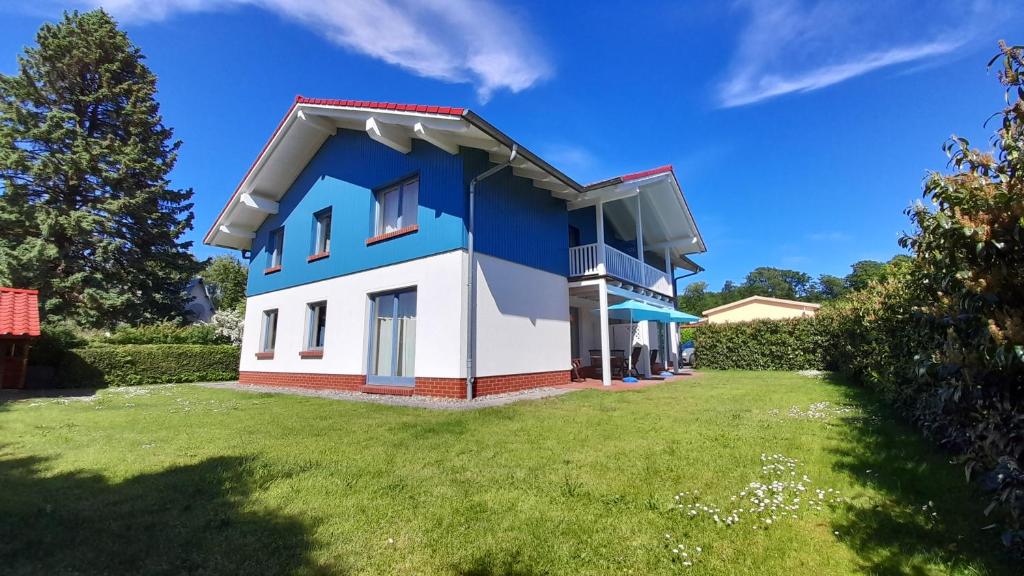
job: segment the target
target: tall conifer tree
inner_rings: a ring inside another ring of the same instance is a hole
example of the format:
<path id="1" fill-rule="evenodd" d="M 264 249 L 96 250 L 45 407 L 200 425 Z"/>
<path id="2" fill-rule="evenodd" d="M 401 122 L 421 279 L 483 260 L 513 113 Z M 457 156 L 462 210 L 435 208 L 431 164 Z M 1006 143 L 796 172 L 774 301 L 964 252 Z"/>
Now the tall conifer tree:
<path id="1" fill-rule="evenodd" d="M 37 46 L 26 48 L 18 60 L 19 73 L 0 76 L 0 284 L 39 288 L 48 318 L 72 320 L 86 326 L 106 326 L 120 322 L 135 323 L 178 316 L 185 302 L 184 287 L 201 266 L 190 253 L 191 242 L 180 241 L 184 232 L 192 227 L 192 189 L 171 189 L 167 174 L 174 168 L 180 143 L 163 123 L 156 99 L 156 77 L 143 62 L 144 56 L 104 10 L 65 13 L 60 23 L 43 25 L 36 36 Z"/>

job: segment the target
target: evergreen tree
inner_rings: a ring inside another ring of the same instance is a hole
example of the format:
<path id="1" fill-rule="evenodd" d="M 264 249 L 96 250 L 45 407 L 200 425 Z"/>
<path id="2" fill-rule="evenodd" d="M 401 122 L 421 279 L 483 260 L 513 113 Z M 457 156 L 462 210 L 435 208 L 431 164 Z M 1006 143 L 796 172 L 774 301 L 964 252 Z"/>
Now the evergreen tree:
<path id="1" fill-rule="evenodd" d="M 180 316 L 186 297 L 183 290 L 200 266 L 189 252 L 192 243 L 179 240 L 192 226 L 192 191 L 170 189 L 167 176 L 175 164 L 180 142 L 173 139 L 173 130 L 163 125 L 156 99 L 156 77 L 143 63 L 143 55 L 105 11 L 65 13 L 60 23 L 44 25 L 37 34 L 37 46 L 26 48 L 18 60 L 19 73 L 0 76 L 0 284 L 39 288 L 47 318 L 71 320 L 87 326 L 103 326 L 121 322 L 135 323 Z"/>

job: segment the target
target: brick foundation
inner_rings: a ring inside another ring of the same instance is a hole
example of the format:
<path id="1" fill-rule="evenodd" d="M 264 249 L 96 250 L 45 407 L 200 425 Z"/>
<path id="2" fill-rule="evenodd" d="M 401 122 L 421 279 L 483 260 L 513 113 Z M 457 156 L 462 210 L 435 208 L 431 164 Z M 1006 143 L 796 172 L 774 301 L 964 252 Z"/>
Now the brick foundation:
<path id="1" fill-rule="evenodd" d="M 239 377 L 240 384 L 327 390 L 336 390 L 384 394 L 407 395 L 411 394 L 450 398 L 465 398 L 465 380 L 461 378 L 416 378 L 414 388 L 367 385 L 365 375 L 348 375 L 241 371 Z M 479 377 L 476 381 L 476 393 L 477 397 L 520 391 L 535 388 L 561 385 L 569 383 L 571 379 L 571 370 Z"/>

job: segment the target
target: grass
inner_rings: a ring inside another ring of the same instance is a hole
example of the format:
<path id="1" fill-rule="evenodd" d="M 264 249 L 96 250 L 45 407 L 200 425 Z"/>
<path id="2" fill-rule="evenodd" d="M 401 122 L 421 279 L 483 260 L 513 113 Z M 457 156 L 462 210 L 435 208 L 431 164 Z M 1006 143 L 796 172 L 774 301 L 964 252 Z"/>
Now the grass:
<path id="1" fill-rule="evenodd" d="M 286 574 L 814 574 L 1018 574 L 980 513 L 986 503 L 964 483 L 962 471 L 857 388 L 787 373 L 720 372 L 682 382 L 622 393 L 587 391 L 499 408 L 455 413 L 288 396 L 245 393 L 185 385 L 105 390 L 90 400 L 30 399 L 0 403 L 0 563 L 5 574 Z M 813 488 L 839 490 L 843 501 L 778 519 L 767 529 L 754 530 L 750 517 L 729 528 L 675 506 L 675 494 L 699 491 L 698 502 L 730 508 L 730 498 L 761 477 L 762 453 L 798 459 Z M 820 402 L 849 407 L 818 419 L 789 413 Z M 704 550 L 688 568 L 671 549 L 681 544 Z"/>

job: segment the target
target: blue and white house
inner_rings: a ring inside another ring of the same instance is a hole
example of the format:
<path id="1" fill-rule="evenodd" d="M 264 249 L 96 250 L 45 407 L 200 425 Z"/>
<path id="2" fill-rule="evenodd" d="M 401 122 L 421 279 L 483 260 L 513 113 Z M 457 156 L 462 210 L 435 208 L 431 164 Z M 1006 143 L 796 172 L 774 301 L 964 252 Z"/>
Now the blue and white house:
<path id="1" fill-rule="evenodd" d="M 585 184 L 578 183 L 468 109 L 298 97 L 204 238 L 206 244 L 240 250 L 250 267 L 240 378 L 243 383 L 348 389 L 375 392 L 470 397 L 567 382 L 573 357 L 590 366 L 609 384 L 616 356 L 639 345 L 641 372 L 651 371 L 651 349 L 660 351 L 656 362 L 677 363 L 675 325 L 654 322 L 624 323 L 611 318 L 607 307 L 631 299 L 668 310 L 674 309 L 676 276 L 700 270 L 688 256 L 706 250 L 671 166 Z"/>

